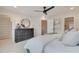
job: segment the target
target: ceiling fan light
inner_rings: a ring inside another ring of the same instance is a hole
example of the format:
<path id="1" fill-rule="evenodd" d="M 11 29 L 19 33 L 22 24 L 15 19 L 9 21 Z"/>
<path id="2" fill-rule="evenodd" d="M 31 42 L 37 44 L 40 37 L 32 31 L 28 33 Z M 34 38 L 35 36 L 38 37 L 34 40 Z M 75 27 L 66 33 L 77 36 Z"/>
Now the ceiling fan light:
<path id="1" fill-rule="evenodd" d="M 43 15 L 41 18 L 41 20 L 46 20 L 46 17 Z"/>
<path id="2" fill-rule="evenodd" d="M 71 7 L 70 10 L 74 10 L 74 7 Z"/>

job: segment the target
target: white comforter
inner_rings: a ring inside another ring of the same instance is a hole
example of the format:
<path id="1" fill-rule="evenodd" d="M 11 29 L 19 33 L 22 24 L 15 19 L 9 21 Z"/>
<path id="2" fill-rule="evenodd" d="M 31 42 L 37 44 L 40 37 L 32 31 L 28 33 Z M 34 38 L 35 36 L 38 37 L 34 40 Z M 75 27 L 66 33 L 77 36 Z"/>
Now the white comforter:
<path id="1" fill-rule="evenodd" d="M 45 47 L 44 52 L 47 53 L 79 53 L 79 46 L 75 46 L 71 47 L 73 46 L 68 46 L 64 45 L 61 41 L 57 40 L 51 42 Z"/>
<path id="2" fill-rule="evenodd" d="M 27 41 L 26 45 L 23 47 L 26 49 L 30 49 L 30 52 L 33 53 L 39 53 L 43 51 L 43 49 L 44 45 L 45 45 L 49 42 L 55 40 L 57 38 L 58 38 L 59 35 L 55 35 L 49 34 L 51 35 L 46 35 L 35 37 Z"/>
<path id="3" fill-rule="evenodd" d="M 77 52 L 79 53 L 79 46 L 69 47 L 71 46 L 66 46 L 60 41 L 58 40 L 60 39 L 57 39 L 59 35 L 43 35 L 45 36 L 41 36 L 35 37 L 29 40 L 28 41 L 24 47 L 25 49 L 29 49 L 31 53 L 42 53 L 40 52 L 49 53 L 65 53 L 63 52 L 67 53 L 72 52 L 70 53 Z"/>

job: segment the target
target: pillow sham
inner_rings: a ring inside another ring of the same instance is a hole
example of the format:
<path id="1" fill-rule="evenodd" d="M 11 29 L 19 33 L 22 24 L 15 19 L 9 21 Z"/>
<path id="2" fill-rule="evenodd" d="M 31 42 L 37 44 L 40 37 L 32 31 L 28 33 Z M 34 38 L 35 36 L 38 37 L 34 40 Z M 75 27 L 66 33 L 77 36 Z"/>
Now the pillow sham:
<path id="1" fill-rule="evenodd" d="M 79 44 L 79 32 L 75 31 L 71 31 L 67 33 L 63 38 L 62 42 L 64 45 L 71 46 L 77 46 L 75 45 Z"/>

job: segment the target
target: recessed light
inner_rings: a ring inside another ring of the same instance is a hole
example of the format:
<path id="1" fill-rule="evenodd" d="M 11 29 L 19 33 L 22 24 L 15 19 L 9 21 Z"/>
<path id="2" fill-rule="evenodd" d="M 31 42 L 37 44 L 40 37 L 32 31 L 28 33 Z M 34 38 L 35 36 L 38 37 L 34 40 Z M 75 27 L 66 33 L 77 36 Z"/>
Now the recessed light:
<path id="1" fill-rule="evenodd" d="M 71 7 L 70 10 L 74 10 L 74 7 Z"/>

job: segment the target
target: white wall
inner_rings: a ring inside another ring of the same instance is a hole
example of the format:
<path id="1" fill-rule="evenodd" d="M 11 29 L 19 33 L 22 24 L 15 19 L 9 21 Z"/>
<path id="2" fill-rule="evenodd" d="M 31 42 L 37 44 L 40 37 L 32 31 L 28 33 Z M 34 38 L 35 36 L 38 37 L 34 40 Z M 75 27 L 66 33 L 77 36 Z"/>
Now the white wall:
<path id="1" fill-rule="evenodd" d="M 34 34 L 35 36 L 39 36 L 41 33 L 41 18 L 39 17 L 35 17 L 33 21 L 34 25 L 34 31 L 35 29 Z"/>
<path id="2" fill-rule="evenodd" d="M 22 19 L 27 17 L 24 15 L 14 13 L 7 11 L 0 11 L 0 14 L 3 15 L 8 15 L 6 16 L 10 17 L 10 19 L 12 23 L 12 39 L 14 43 L 15 36 L 14 33 L 15 35 L 15 30 L 16 24 L 20 22 L 21 19 L 22 21 Z M 32 28 L 32 23 L 31 26 Z"/>
<path id="3" fill-rule="evenodd" d="M 69 13 L 65 14 L 57 16 L 58 17 L 60 18 L 61 22 L 61 32 L 64 32 L 64 18 L 69 17 L 74 17 L 74 28 L 79 30 L 79 13 Z"/>
<path id="4" fill-rule="evenodd" d="M 53 33 L 53 19 L 49 19 L 48 21 L 47 19 L 47 33 Z"/>
<path id="5" fill-rule="evenodd" d="M 30 16 L 19 14 L 8 11 L 3 11 L 5 10 L 1 11 L 0 10 L 0 14 L 3 15 L 8 15 L 6 16 L 10 17 L 10 19 L 12 23 L 12 39 L 14 43 L 15 35 L 15 30 L 16 24 L 20 22 L 20 20 L 23 20 L 21 19 L 26 18 Z M 31 27 L 34 28 L 34 35 L 37 36 L 41 34 L 41 33 L 40 29 L 41 31 L 40 24 L 41 26 L 40 21 L 40 17 L 30 17 L 31 19 L 30 18 L 31 24 L 30 28 Z"/>
<path id="6" fill-rule="evenodd" d="M 56 30 L 60 33 L 63 33 L 64 31 L 64 24 L 63 26 L 64 22 L 64 18 L 67 17 L 74 17 L 75 21 L 75 26 L 73 27 L 77 28 L 78 27 L 79 29 L 78 25 L 79 27 L 79 13 L 66 13 L 68 14 L 64 14 L 56 16 L 52 17 L 54 16 L 49 17 L 51 16 L 46 16 L 48 17 L 47 20 L 53 19 L 52 20 L 56 18 L 60 21 L 60 29 L 58 29 Z M 12 12 L 6 11 L 0 11 L 0 14 L 8 15 L 11 19 L 12 25 L 12 38 L 14 42 L 14 36 L 15 32 L 14 32 L 16 24 L 16 23 L 20 22 L 20 20 L 24 18 L 29 17 L 28 15 L 24 15 L 18 14 Z M 40 24 L 41 20 L 41 16 L 37 17 L 38 16 L 34 17 L 31 17 L 31 27 L 34 27 L 35 32 L 34 30 L 34 35 L 37 36 L 41 34 L 41 22 Z"/>

